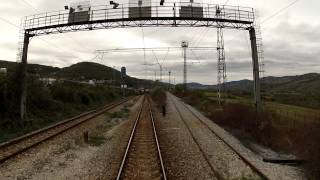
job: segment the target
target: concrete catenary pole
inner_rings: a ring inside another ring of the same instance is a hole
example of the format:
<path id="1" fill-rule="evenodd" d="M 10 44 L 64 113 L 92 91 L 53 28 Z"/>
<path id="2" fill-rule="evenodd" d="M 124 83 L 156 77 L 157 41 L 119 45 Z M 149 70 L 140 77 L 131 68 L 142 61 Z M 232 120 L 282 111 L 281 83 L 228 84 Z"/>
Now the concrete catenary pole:
<path id="1" fill-rule="evenodd" d="M 253 70 L 254 92 L 254 101 L 257 112 L 260 112 L 261 108 L 261 101 L 260 86 L 259 67 L 258 53 L 257 49 L 256 38 L 256 34 L 254 26 L 249 29 L 250 38 L 251 42 L 252 58 L 253 66 Z"/>
<path id="2" fill-rule="evenodd" d="M 171 90 L 171 71 L 168 72 L 169 76 L 169 81 L 168 90 Z"/>
<path id="3" fill-rule="evenodd" d="M 23 49 L 21 62 L 20 67 L 21 88 L 20 91 L 20 117 L 21 121 L 24 121 L 26 118 L 27 92 L 27 62 L 28 48 L 30 40 L 30 36 L 29 33 L 25 32 L 24 35 Z"/>

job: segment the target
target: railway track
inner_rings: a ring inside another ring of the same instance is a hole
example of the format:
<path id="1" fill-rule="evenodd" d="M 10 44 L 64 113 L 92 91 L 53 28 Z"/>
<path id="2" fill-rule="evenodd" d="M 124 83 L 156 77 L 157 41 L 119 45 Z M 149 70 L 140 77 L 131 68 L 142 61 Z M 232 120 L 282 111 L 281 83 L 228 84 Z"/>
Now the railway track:
<path id="1" fill-rule="evenodd" d="M 0 144 L 0 165 L 6 161 L 11 158 L 28 150 L 63 133 L 98 116 L 134 98 L 132 98 L 124 99 L 118 102 L 114 102 L 99 109 L 86 112 L 77 116 L 60 122 L 39 130 L 30 133 L 25 135 L 6 142 Z"/>
<path id="2" fill-rule="evenodd" d="M 181 103 L 190 113 L 200 121 L 200 123 L 212 133 L 230 149 L 247 165 L 251 168 L 251 170 L 257 174 L 262 178 L 260 179 L 269 179 L 266 175 L 257 168 L 249 161 L 235 149 L 218 134 L 211 129 L 202 119 L 189 108 L 186 104 L 182 103 Z M 209 160 L 207 156 L 197 140 L 194 135 L 189 126 L 178 107 L 175 101 L 173 100 L 171 100 L 179 115 L 183 122 L 186 126 L 193 139 L 196 143 L 205 158 L 207 162 L 210 166 L 212 170 L 215 174 L 218 180 L 219 179 L 223 180 L 225 179 L 221 173 L 216 170 L 216 169 Z M 172 99 L 175 98 L 173 95 L 170 95 Z"/>
<path id="3" fill-rule="evenodd" d="M 122 162 L 118 171 L 117 180 L 122 179 L 132 179 L 143 180 L 158 179 L 162 179 L 166 180 L 166 175 L 159 145 L 156 129 L 154 122 L 153 114 L 151 106 L 150 107 L 149 97 L 144 97 L 144 99 L 141 106 L 134 124 L 125 152 L 123 156 Z"/>

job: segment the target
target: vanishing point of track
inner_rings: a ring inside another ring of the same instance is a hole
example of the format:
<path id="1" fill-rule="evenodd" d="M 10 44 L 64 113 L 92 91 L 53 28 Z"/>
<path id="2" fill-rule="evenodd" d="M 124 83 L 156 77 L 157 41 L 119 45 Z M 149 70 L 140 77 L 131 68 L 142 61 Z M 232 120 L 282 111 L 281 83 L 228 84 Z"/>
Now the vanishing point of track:
<path id="1" fill-rule="evenodd" d="M 60 122 L 39 130 L 30 133 L 25 135 L 6 142 L 0 144 L 0 164 L 15 156 L 24 152 L 44 142 L 57 136 L 90 120 L 106 112 L 107 111 L 112 109 L 130 100 L 131 98 L 127 99 L 124 99 L 118 102 L 112 103 L 100 109 L 94 110 L 81 114 L 77 116 Z"/>
<path id="2" fill-rule="evenodd" d="M 141 180 L 158 179 L 162 179 L 166 180 L 166 175 L 159 145 L 152 109 L 151 109 L 149 97 L 144 97 L 131 132 L 131 133 L 118 173 L 117 180 L 122 179 L 137 179 Z"/>

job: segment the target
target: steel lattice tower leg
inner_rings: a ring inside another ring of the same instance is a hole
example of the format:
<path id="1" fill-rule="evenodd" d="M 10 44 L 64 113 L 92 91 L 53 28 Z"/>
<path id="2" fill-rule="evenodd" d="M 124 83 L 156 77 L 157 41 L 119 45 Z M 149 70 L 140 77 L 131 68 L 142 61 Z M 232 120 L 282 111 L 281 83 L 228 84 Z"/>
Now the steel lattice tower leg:
<path id="1" fill-rule="evenodd" d="M 218 101 L 220 105 L 221 103 L 222 97 L 221 93 L 225 91 L 226 75 L 226 69 L 225 54 L 224 45 L 223 28 L 218 27 L 220 28 L 217 28 L 217 56 L 218 60 L 217 67 L 217 77 L 218 91 L 217 89 Z"/>
<path id="2" fill-rule="evenodd" d="M 182 41 L 181 44 L 181 46 L 183 49 L 184 65 L 183 70 L 183 81 L 184 91 L 188 90 L 187 89 L 187 54 L 188 42 L 184 41 Z"/>
<path id="3" fill-rule="evenodd" d="M 184 49 L 184 67 L 183 80 L 185 91 L 187 88 L 187 69 L 186 54 L 186 46 Z"/>

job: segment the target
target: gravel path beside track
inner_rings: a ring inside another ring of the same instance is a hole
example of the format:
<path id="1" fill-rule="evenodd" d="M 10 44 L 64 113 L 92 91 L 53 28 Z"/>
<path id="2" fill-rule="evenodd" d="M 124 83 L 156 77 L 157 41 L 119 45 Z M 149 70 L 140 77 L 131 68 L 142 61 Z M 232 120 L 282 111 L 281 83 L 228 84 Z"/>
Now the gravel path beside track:
<path id="1" fill-rule="evenodd" d="M 155 123 L 158 130 L 159 142 L 160 146 L 168 179 L 179 179 L 183 180 L 188 179 L 196 179 L 200 180 L 209 179 L 216 179 L 215 175 L 212 171 L 209 165 L 206 161 L 201 152 L 192 138 L 188 131 L 186 127 L 181 120 L 174 107 L 174 106 L 170 100 L 167 104 L 167 115 L 163 118 L 158 111 L 155 110 Z"/>
<path id="2" fill-rule="evenodd" d="M 239 153 L 248 161 L 263 173 L 268 179 L 277 180 L 301 180 L 306 179 L 301 169 L 295 167 L 270 163 L 266 163 L 262 161 L 262 158 L 255 154 L 250 150 L 243 145 L 239 140 L 234 137 L 229 133 L 209 119 L 207 118 L 194 108 L 189 105 L 183 104 L 177 97 L 173 97 L 177 103 L 181 105 L 181 106 L 185 111 L 189 111 L 188 117 L 196 115 L 198 120 L 200 120 L 210 128 L 210 131 L 212 131 L 220 137 L 234 149 Z"/>
<path id="3" fill-rule="evenodd" d="M 243 160 L 222 141 L 205 126 L 180 102 L 170 94 L 168 94 L 168 100 L 172 102 L 175 106 L 177 111 L 182 114 L 183 120 L 190 129 L 190 130 L 209 161 L 219 175 L 220 179 L 239 179 L 244 178 L 255 179 L 259 179 L 259 177 Z"/>

